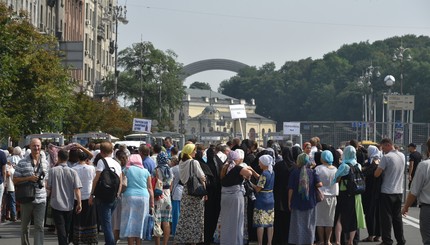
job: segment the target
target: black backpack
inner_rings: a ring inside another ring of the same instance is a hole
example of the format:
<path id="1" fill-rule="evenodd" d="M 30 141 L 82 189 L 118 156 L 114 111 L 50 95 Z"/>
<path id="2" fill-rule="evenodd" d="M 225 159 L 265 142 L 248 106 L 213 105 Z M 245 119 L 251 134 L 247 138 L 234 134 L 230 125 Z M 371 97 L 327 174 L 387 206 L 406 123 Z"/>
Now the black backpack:
<path id="1" fill-rule="evenodd" d="M 350 168 L 349 174 L 345 176 L 344 180 L 348 181 L 345 183 L 347 191 L 350 196 L 359 194 L 363 194 L 365 191 L 366 187 L 364 175 L 360 169 L 359 170 L 358 164 L 354 165 L 347 163 Z"/>
<path id="2" fill-rule="evenodd" d="M 100 159 L 102 160 L 105 166 L 104 170 L 101 173 L 95 189 L 94 193 L 97 199 L 100 199 L 101 201 L 109 203 L 114 201 L 116 199 L 120 183 L 120 179 L 118 175 L 115 173 L 115 169 L 113 167 L 111 171 L 111 169 L 104 158 Z"/>

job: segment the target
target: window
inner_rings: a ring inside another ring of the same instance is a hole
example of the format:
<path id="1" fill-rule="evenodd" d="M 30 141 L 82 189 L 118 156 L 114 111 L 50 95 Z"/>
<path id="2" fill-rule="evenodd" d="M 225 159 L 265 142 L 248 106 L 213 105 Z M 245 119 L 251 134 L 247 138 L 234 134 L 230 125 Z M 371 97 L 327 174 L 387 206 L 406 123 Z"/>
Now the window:
<path id="1" fill-rule="evenodd" d="M 248 135 L 250 140 L 255 140 L 255 136 L 257 136 L 255 134 L 256 132 L 254 128 L 252 128 L 249 130 L 249 134 Z"/>

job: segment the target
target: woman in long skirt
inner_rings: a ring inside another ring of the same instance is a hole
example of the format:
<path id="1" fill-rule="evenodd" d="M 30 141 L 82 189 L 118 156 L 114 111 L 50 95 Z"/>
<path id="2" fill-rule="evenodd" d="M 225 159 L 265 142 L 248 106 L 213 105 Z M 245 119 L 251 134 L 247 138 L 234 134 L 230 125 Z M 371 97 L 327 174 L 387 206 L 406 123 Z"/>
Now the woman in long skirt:
<path id="1" fill-rule="evenodd" d="M 258 245 L 263 245 L 263 239 L 264 229 L 267 228 L 267 244 L 270 245 L 272 244 L 273 233 L 274 213 L 274 202 L 273 189 L 274 185 L 275 175 L 273 171 L 272 165 L 274 161 L 273 157 L 269 155 L 264 155 L 259 158 L 259 166 L 263 171 L 260 175 L 253 170 L 253 174 L 258 180 L 258 184 L 253 186 L 257 193 L 255 202 L 253 220 L 253 226 L 257 228 Z"/>
<path id="2" fill-rule="evenodd" d="M 315 171 L 309 168 L 311 164 L 309 157 L 306 153 L 303 153 L 298 156 L 297 161 L 298 169 L 293 170 L 290 177 L 288 186 L 289 190 L 288 198 L 289 196 L 289 208 L 291 211 L 291 215 L 289 237 L 289 243 L 296 244 L 314 244 L 316 221 L 316 216 L 315 207 L 317 203 L 316 200 L 316 187 L 322 186 L 318 176 Z"/>
<path id="3" fill-rule="evenodd" d="M 174 237 L 175 243 L 185 243 L 196 244 L 204 241 L 204 198 L 189 195 L 186 187 L 184 187 L 181 203 L 179 221 L 176 230 L 175 239 Z M 179 164 L 179 169 L 180 179 L 182 183 L 186 184 L 190 176 L 190 171 L 192 170 L 191 174 L 196 175 L 204 183 L 206 179 L 198 161 L 194 160 L 196 152 L 196 146 L 193 144 L 186 144 L 181 153 L 181 160 Z"/>

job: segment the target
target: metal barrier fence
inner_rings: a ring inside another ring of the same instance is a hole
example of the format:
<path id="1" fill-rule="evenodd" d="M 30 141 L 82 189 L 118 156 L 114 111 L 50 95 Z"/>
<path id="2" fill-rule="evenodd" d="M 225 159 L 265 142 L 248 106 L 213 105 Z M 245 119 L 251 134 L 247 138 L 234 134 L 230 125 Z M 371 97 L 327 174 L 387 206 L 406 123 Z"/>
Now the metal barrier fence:
<path id="1" fill-rule="evenodd" d="M 418 145 L 424 145 L 430 135 L 430 123 L 391 123 L 391 124 L 379 122 L 374 123 L 372 122 L 346 121 L 302 121 L 300 125 L 300 131 L 303 141 L 308 141 L 311 137 L 318 136 L 321 140 L 322 143 L 330 144 L 337 147 L 352 139 L 356 139 L 360 141 L 367 140 L 378 142 L 385 137 L 391 138 L 396 145 L 405 147 L 412 142 Z"/>

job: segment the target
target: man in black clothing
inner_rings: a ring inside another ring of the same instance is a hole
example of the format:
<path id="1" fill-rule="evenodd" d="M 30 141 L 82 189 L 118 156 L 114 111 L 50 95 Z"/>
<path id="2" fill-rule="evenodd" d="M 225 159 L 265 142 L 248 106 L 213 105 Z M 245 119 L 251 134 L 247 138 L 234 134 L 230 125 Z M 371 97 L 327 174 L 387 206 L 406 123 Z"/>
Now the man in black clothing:
<path id="1" fill-rule="evenodd" d="M 410 154 L 409 157 L 409 171 L 408 169 L 409 174 L 408 178 L 409 182 L 409 189 L 410 189 L 412 181 L 414 177 L 416 169 L 417 169 L 418 165 L 422 160 L 422 156 L 416 149 L 416 144 L 412 143 L 411 142 L 408 146 L 408 150 Z M 412 207 L 416 207 L 417 205 L 416 199 L 415 201 L 412 206 Z"/>

